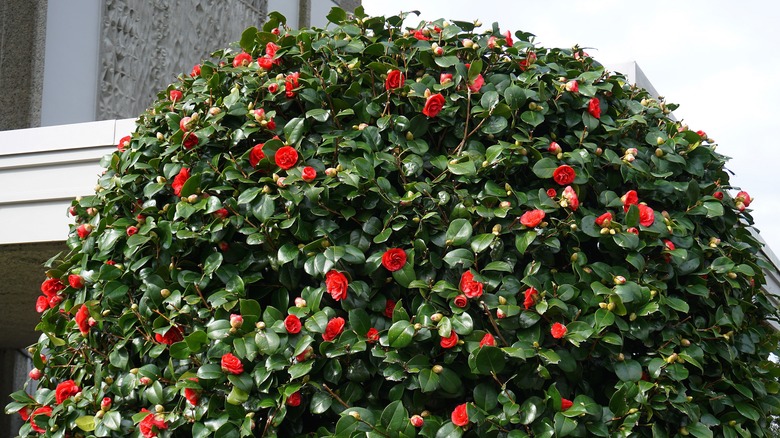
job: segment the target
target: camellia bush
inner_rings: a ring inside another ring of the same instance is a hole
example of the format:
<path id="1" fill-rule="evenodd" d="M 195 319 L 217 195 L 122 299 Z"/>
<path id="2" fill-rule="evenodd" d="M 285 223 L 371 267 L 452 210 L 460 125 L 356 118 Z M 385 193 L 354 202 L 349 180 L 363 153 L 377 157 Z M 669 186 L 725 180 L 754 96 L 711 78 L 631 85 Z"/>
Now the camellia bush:
<path id="1" fill-rule="evenodd" d="M 750 195 L 730 186 L 725 161 L 707 135 L 670 118 L 671 105 L 609 72 L 580 49 L 546 49 L 533 44 L 533 35 L 496 26 L 476 33 L 475 23 L 439 20 L 404 29 L 404 16 L 366 17 L 360 7 L 353 17 L 333 8 L 328 29 L 289 29 L 283 16 L 273 13 L 263 28 L 244 31 L 239 49 L 219 51 L 167 88 L 108 157 L 95 194 L 74 200 L 68 252 L 51 259 L 38 303 L 41 337 L 32 348 L 34 392 L 17 391 L 6 410 L 26 418 L 20 435 L 123 437 L 366 436 L 370 437 L 765 436 L 780 405 L 777 367 L 768 357 L 777 350 L 776 309 L 762 287 L 769 264 L 759 258 L 760 244 L 751 232 Z"/>

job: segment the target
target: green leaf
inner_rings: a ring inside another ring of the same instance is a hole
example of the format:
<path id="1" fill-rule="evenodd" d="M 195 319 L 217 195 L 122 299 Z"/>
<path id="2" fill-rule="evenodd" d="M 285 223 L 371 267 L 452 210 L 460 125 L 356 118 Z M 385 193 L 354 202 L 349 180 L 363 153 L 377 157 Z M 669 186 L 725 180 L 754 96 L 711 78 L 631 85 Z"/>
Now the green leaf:
<path id="1" fill-rule="evenodd" d="M 526 111 L 521 114 L 521 120 L 523 121 L 532 127 L 536 127 L 537 126 L 544 122 L 544 116 L 540 113 L 536 111 Z"/>
<path id="2" fill-rule="evenodd" d="M 438 430 L 434 438 L 461 438 L 463 434 L 463 429 L 455 425 L 451 421 L 443 424 Z"/>
<path id="3" fill-rule="evenodd" d="M 516 85 L 511 85 L 505 89 L 504 93 L 504 97 L 507 104 L 512 110 L 516 110 L 523 106 L 526 100 L 526 96 L 524 90 L 520 87 Z"/>
<path id="4" fill-rule="evenodd" d="M 452 162 L 448 162 L 448 168 L 451 173 L 455 175 L 463 175 L 467 176 L 476 175 L 477 172 L 475 163 L 471 159 L 467 159 L 464 161 Z"/>
<path id="5" fill-rule="evenodd" d="M 219 252 L 214 252 L 207 257 L 204 263 L 203 271 L 205 276 L 209 276 L 217 270 L 221 265 L 223 261 L 223 255 Z"/>
<path id="6" fill-rule="evenodd" d="M 536 176 L 542 179 L 547 179 L 552 177 L 555 170 L 560 166 L 555 161 L 549 158 L 543 158 L 535 163 L 532 169 Z"/>
<path id="7" fill-rule="evenodd" d="M 319 122 L 326 122 L 330 115 L 330 113 L 328 110 L 320 109 L 313 109 L 306 112 L 306 118 L 312 118 Z"/>
<path id="8" fill-rule="evenodd" d="M 446 232 L 446 238 L 450 245 L 455 246 L 460 246 L 468 242 L 472 235 L 473 229 L 469 220 L 461 218 L 452 220 Z"/>
<path id="9" fill-rule="evenodd" d="M 332 405 L 333 401 L 330 395 L 324 392 L 317 392 L 313 394 L 309 407 L 311 412 L 311 413 L 316 415 L 324 413 L 328 411 Z"/>
<path id="10" fill-rule="evenodd" d="M 332 7 L 330 11 L 326 16 L 329 22 L 337 24 L 344 22 L 347 18 L 347 14 L 343 9 L 336 7 Z"/>
<path id="11" fill-rule="evenodd" d="M 502 350 L 496 347 L 484 346 L 478 350 L 475 356 L 475 362 L 479 373 L 489 375 L 492 373 L 498 374 L 503 370 L 506 364 L 506 359 Z"/>
<path id="12" fill-rule="evenodd" d="M 517 249 L 520 254 L 524 254 L 528 248 L 537 236 L 537 232 L 534 230 L 529 230 L 517 235 L 516 234 L 515 245 Z"/>
<path id="13" fill-rule="evenodd" d="M 286 143 L 290 145 L 297 145 L 300 141 L 305 130 L 305 118 L 297 117 L 290 120 L 285 126 L 283 131 L 286 139 Z"/>
<path id="14" fill-rule="evenodd" d="M 414 326 L 409 321 L 401 320 L 403 321 L 398 321 L 391 326 L 388 332 L 387 340 L 390 347 L 395 348 L 403 348 L 412 343 L 415 332 Z"/>
<path id="15" fill-rule="evenodd" d="M 470 244 L 472 250 L 476 255 L 488 248 L 493 241 L 495 237 L 492 233 L 485 233 L 477 236 L 472 240 Z"/>
<path id="16" fill-rule="evenodd" d="M 640 363 L 633 360 L 627 359 L 623 361 L 615 363 L 615 372 L 619 379 L 623 381 L 631 381 L 636 382 L 640 380 L 642 376 L 642 368 Z"/>
<path id="17" fill-rule="evenodd" d="M 95 430 L 95 417 L 91 415 L 83 416 L 76 418 L 75 422 L 78 427 L 82 430 L 86 432 L 90 432 Z"/>
<path id="18" fill-rule="evenodd" d="M 388 430 L 391 431 L 401 432 L 409 424 L 409 415 L 400 400 L 397 400 L 386 406 L 381 415 L 380 418 L 381 423 L 387 425 Z"/>
<path id="19" fill-rule="evenodd" d="M 468 268 L 473 264 L 474 258 L 474 254 L 467 249 L 460 248 L 462 249 L 456 249 L 449 252 L 445 255 L 443 259 L 447 265 L 451 268 L 459 267 L 464 268 Z"/>
<path id="20" fill-rule="evenodd" d="M 453 66 L 460 62 L 459 57 L 452 55 L 447 56 L 435 57 L 435 62 L 439 67 L 446 68 Z"/>
<path id="21" fill-rule="evenodd" d="M 435 373 L 430 369 L 424 369 L 419 373 L 418 377 L 420 388 L 423 393 L 432 392 L 436 391 L 439 387 L 439 375 Z"/>

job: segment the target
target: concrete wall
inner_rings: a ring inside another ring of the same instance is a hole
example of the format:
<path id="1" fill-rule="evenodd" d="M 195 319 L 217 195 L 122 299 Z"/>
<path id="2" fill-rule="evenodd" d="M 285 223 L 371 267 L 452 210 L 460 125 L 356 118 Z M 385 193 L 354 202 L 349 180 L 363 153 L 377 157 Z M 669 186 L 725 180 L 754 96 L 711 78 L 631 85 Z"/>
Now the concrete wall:
<path id="1" fill-rule="evenodd" d="M 45 31 L 47 0 L 1 0 L 0 5 L 0 109 L 0 130 L 18 129 L 38 126 L 40 119 L 41 91 L 43 82 Z"/>

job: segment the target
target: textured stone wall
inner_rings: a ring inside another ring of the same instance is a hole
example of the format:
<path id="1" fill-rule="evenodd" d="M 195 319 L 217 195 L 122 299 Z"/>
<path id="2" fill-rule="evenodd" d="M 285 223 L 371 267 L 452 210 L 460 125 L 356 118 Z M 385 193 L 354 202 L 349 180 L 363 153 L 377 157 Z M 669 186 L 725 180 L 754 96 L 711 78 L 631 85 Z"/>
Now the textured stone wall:
<path id="1" fill-rule="evenodd" d="M 0 130 L 20 129 L 39 126 L 40 121 L 41 94 L 43 77 L 47 0 L 0 0 L 0 109 Z"/>
<path id="2" fill-rule="evenodd" d="M 158 92 L 175 80 L 178 74 L 189 71 L 213 50 L 224 47 L 240 39 L 241 32 L 247 27 L 260 25 L 266 17 L 267 0 L 236 0 L 228 2 L 220 0 L 105 0 L 102 21 L 98 106 L 98 120 L 135 117 L 149 106 Z"/>
<path id="3" fill-rule="evenodd" d="M 0 381 L 0 407 L 3 407 L 12 401 L 10 394 L 24 387 L 28 372 L 32 367 L 32 362 L 25 352 L 20 350 L 8 349 L 0 349 L 0 374 L 3 378 Z M 22 426 L 23 422 L 18 414 L 6 415 L 3 413 L 0 417 L 0 436 L 5 437 L 13 437 L 18 435 L 19 428 Z M 35 390 L 32 386 L 29 391 Z"/>

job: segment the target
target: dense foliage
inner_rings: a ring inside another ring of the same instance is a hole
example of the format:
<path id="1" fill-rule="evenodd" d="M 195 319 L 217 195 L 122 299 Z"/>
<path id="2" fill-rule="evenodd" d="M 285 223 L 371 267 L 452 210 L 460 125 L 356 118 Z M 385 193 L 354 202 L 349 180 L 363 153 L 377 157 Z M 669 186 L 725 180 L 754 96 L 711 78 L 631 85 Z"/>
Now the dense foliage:
<path id="1" fill-rule="evenodd" d="M 768 358 L 778 341 L 768 322 L 777 315 L 762 287 L 767 264 L 756 258 L 760 245 L 750 231 L 749 194 L 734 191 L 712 140 L 669 117 L 672 106 L 607 71 L 580 49 L 547 49 L 534 45 L 530 34 L 493 28 L 476 34 L 474 23 L 435 21 L 404 31 L 401 17 L 352 17 L 334 8 L 329 29 L 290 29 L 277 13 L 259 30 L 251 27 L 242 36 L 239 50 L 220 51 L 164 91 L 105 163 L 95 194 L 74 200 L 69 252 L 52 258 L 39 302 L 41 339 L 33 346 L 35 393 L 17 392 L 7 410 L 30 416 L 20 435 L 73 436 L 423 436 L 427 437 L 676 436 L 763 436 L 778 407 L 778 369 Z"/>

